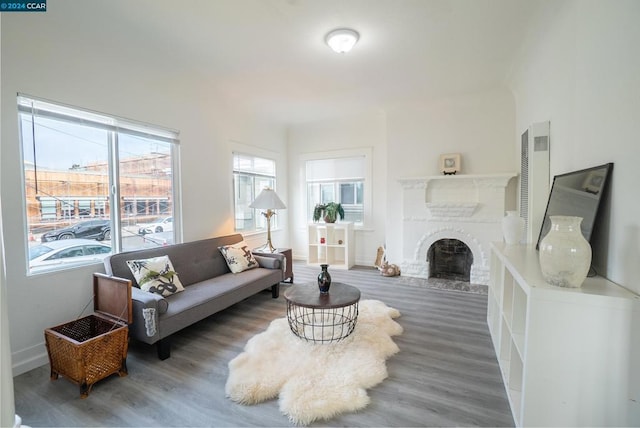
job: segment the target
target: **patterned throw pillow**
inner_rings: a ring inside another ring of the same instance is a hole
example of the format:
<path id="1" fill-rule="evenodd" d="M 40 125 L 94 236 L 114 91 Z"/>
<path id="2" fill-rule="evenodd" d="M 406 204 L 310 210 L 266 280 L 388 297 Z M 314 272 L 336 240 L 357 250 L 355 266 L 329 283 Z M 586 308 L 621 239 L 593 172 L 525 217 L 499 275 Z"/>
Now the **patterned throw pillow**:
<path id="1" fill-rule="evenodd" d="M 177 275 L 168 256 L 163 256 L 147 259 L 126 261 L 139 286 L 142 290 L 159 294 L 165 297 L 184 290 L 184 288 Z"/>
<path id="2" fill-rule="evenodd" d="M 258 267 L 258 263 L 255 259 L 244 240 L 240 242 L 232 245 L 218 247 L 225 259 L 230 270 L 234 273 L 238 273 L 250 269 Z"/>

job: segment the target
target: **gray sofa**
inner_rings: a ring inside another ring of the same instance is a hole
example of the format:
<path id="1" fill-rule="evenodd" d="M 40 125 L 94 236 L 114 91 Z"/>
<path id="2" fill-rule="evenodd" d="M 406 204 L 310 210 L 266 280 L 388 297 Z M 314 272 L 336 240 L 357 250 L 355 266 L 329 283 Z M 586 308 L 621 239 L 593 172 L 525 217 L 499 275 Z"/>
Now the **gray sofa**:
<path id="1" fill-rule="evenodd" d="M 108 275 L 132 280 L 132 299 L 133 321 L 129 328 L 131 338 L 150 344 L 157 344 L 159 359 L 167 359 L 170 355 L 170 335 L 263 290 L 270 288 L 274 299 L 279 296 L 279 284 L 284 278 L 284 256 L 278 253 L 254 255 L 260 267 L 232 274 L 218 247 L 237 243 L 243 240 L 242 234 L 232 235 L 161 247 L 125 252 L 111 255 L 104 259 L 105 270 Z M 159 294 L 144 291 L 137 287 L 137 283 L 126 262 L 128 260 L 138 260 L 168 255 L 185 290 L 164 298 Z"/>

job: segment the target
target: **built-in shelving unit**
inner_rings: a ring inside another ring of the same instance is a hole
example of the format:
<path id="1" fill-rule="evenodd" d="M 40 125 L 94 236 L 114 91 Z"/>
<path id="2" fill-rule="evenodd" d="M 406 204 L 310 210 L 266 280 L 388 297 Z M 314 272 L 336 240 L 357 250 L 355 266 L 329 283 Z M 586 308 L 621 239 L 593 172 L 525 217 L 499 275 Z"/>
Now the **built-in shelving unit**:
<path id="1" fill-rule="evenodd" d="M 537 252 L 533 246 L 512 246 L 501 243 L 492 243 L 487 321 L 516 426 L 640 426 L 640 371 L 636 368 L 640 361 L 640 296 L 601 277 L 587 278 L 581 288 L 560 288 L 545 283 L 540 271 Z"/>
<path id="2" fill-rule="evenodd" d="M 354 265 L 355 261 L 354 230 L 352 222 L 341 222 L 337 223 L 310 223 L 308 226 L 308 264 L 312 265 L 329 264 L 332 269 L 349 269 Z"/>

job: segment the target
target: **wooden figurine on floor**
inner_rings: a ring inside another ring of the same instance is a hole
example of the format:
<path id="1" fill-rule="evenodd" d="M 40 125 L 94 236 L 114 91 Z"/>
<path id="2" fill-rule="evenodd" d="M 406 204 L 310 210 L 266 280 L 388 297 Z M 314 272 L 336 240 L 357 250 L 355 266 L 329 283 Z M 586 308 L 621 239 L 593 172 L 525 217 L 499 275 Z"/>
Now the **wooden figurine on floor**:
<path id="1" fill-rule="evenodd" d="M 382 276 L 389 277 L 399 276 L 401 275 L 401 271 L 399 266 L 395 264 L 389 264 L 389 263 L 385 261 L 380 268 L 378 268 L 380 271 Z"/>
<path id="2" fill-rule="evenodd" d="M 395 264 L 389 264 L 386 259 L 386 250 L 383 246 L 377 248 L 377 256 L 374 265 L 381 273 L 382 276 L 390 277 L 397 276 L 401 275 L 400 267 Z"/>
<path id="3" fill-rule="evenodd" d="M 377 254 L 376 259 L 373 266 L 379 269 L 382 265 L 385 252 L 384 248 L 381 245 L 377 250 Z"/>

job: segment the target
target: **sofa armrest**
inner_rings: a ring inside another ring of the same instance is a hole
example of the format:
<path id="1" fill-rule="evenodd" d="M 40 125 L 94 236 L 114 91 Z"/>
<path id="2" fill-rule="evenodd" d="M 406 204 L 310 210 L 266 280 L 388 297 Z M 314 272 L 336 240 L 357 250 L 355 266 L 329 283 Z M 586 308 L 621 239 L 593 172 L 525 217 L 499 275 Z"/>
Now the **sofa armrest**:
<path id="1" fill-rule="evenodd" d="M 167 311 L 168 307 L 168 301 L 158 294 L 144 291 L 134 287 L 132 290 L 133 321 L 129 328 L 130 335 L 134 338 L 146 343 L 153 344 L 162 338 L 158 330 L 159 322 L 159 316 Z"/>
<path id="2" fill-rule="evenodd" d="M 136 287 L 132 287 L 132 299 L 134 303 L 138 303 L 140 308 L 154 308 L 158 313 L 158 315 L 166 313 L 168 308 L 168 301 L 162 296 L 160 294 L 148 292 Z"/>
<path id="3" fill-rule="evenodd" d="M 253 254 L 260 267 L 264 268 L 273 269 L 279 269 L 284 271 L 285 263 L 285 255 L 278 253 L 271 254 L 259 254 L 261 255 Z"/>

